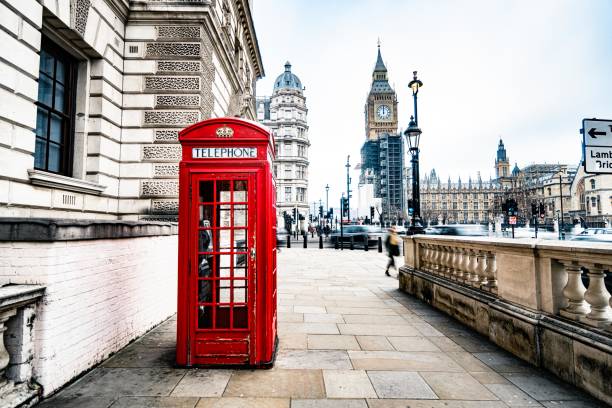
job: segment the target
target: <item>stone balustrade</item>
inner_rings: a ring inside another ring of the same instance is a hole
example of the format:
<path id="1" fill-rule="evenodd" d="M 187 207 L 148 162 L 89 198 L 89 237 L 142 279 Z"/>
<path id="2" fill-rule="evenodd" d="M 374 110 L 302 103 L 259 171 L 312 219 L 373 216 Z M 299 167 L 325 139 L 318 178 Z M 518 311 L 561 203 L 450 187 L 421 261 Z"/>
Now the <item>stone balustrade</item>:
<path id="1" fill-rule="evenodd" d="M 543 367 L 612 405 L 612 383 L 608 380 L 612 369 L 612 245 L 605 243 L 476 237 L 432 236 L 418 235 L 404 238 L 405 266 L 400 269 L 400 289 L 418 297 L 473 328 L 500 346 L 535 365 Z"/>
<path id="2" fill-rule="evenodd" d="M 497 295 L 528 307 L 564 317 L 587 325 L 612 331 L 612 297 L 606 285 L 606 277 L 608 273 L 608 285 L 612 285 L 612 245 L 600 243 L 562 242 L 539 240 L 519 240 L 478 238 L 417 236 L 406 240 L 407 250 L 406 263 L 421 271 Z M 503 269 L 501 285 L 498 269 Z M 530 294 L 529 298 L 525 298 L 526 293 Z"/>
<path id="3" fill-rule="evenodd" d="M 37 301 L 42 298 L 45 288 L 37 285 L 8 285 L 0 287 L 0 407 L 11 407 L 31 404 L 38 399 L 38 387 L 32 381 L 33 338 L 32 333 Z"/>

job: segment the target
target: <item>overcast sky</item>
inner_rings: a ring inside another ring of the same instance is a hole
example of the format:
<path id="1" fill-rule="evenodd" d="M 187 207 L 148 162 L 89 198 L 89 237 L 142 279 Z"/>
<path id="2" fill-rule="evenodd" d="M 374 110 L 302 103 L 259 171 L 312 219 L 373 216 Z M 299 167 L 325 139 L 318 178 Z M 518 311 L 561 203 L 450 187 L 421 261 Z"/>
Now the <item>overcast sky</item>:
<path id="1" fill-rule="evenodd" d="M 390 83 L 398 94 L 400 131 L 406 127 L 413 109 L 412 97 L 407 85 L 416 69 L 424 85 L 419 94 L 419 124 L 423 132 L 421 142 L 421 174 L 434 167 L 442 179 L 475 176 L 479 170 L 485 179 L 494 174 L 494 160 L 499 138 L 503 138 L 512 166 L 516 161 L 520 167 L 536 162 L 578 164 L 581 153 L 580 123 L 583 117 L 612 118 L 612 0 L 435 0 L 431 1 L 415 0 L 254 0 L 254 21 L 267 77 L 258 81 L 258 96 L 271 95 L 274 80 L 283 70 L 284 63 L 288 60 L 306 88 L 310 149 L 309 201 L 325 199 L 325 183 L 330 185 L 330 204 L 337 206 L 341 190 L 346 190 L 345 171 L 346 156 L 350 153 L 352 166 L 360 162 L 359 150 L 365 140 L 364 107 L 376 58 L 376 43 L 380 37 L 382 56 L 389 71 Z M 358 179 L 354 174 L 352 187 L 356 192 Z"/>

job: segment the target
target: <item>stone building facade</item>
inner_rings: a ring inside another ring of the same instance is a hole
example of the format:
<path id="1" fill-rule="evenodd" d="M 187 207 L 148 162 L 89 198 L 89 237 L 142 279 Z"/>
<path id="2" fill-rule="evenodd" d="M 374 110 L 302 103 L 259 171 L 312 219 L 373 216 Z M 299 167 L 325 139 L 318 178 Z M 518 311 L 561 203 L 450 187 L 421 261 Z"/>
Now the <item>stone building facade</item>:
<path id="1" fill-rule="evenodd" d="M 44 288 L 44 299 L 38 304 L 32 326 L 33 345 L 27 349 L 32 378 L 43 388 L 38 395 L 46 396 L 112 354 L 176 311 L 177 226 L 165 221 L 176 221 L 180 148 L 177 138 L 180 129 L 207 118 L 233 115 L 255 120 L 255 81 L 264 74 L 249 0 L 59 0 L 7 0 L 0 3 L 0 170 L 0 287 L 6 284 L 36 285 Z"/>
<path id="2" fill-rule="evenodd" d="M 479 172 L 475 180 L 470 177 L 466 183 L 459 178 L 455 183 L 449 178 L 447 182 L 441 181 L 434 169 L 421 180 L 421 212 L 423 220 L 427 223 L 495 223 L 503 215 L 502 204 L 510 197 L 517 201 L 519 225 L 527 225 L 534 222 L 531 204 L 544 204 L 544 214 L 537 222 L 551 226 L 560 220 L 561 200 L 563 200 L 564 222 L 569 225 L 573 221 L 570 214 L 572 199 L 571 186 L 576 174 L 576 166 L 560 164 L 532 164 L 520 169 L 516 163 L 510 171 L 510 161 L 503 140 L 499 140 L 494 167 L 496 178 L 483 182 Z"/>
<path id="3" fill-rule="evenodd" d="M 389 83 L 388 72 L 381 55 L 379 44 L 376 63 L 372 75 L 372 84 L 367 97 L 364 111 L 365 117 L 365 130 L 366 140 L 361 148 L 361 162 L 358 166 L 360 173 L 357 195 L 358 217 L 364 219 L 369 218 L 371 214 L 371 207 L 375 208 L 375 214 L 374 221 L 386 224 L 394 224 L 399 223 L 405 218 L 404 161 L 403 142 L 402 135 L 398 132 L 397 97 L 395 92 Z"/>
<path id="4" fill-rule="evenodd" d="M 274 174 L 276 179 L 278 228 L 289 228 L 289 217 L 293 216 L 295 209 L 298 214 L 298 220 L 294 220 L 293 227 L 304 231 L 309 212 L 308 197 L 308 170 L 309 166 L 308 153 L 310 145 L 308 134 L 306 97 L 304 95 L 304 88 L 301 81 L 291 70 L 291 64 L 287 62 L 283 73 L 278 76 L 275 81 L 272 96 L 257 98 L 257 120 L 271 129 L 274 137 L 276 158 L 274 164 Z"/>
<path id="5" fill-rule="evenodd" d="M 6 46 L 2 47 L 0 103 L 0 216 L 51 217 L 137 220 L 175 220 L 178 209 L 178 164 L 180 152 L 177 136 L 180 129 L 209 117 L 234 116 L 255 119 L 255 81 L 264 74 L 248 0 L 150 1 L 100 0 L 42 1 L 9 1 L 2 6 L 4 15 L 2 37 Z"/>

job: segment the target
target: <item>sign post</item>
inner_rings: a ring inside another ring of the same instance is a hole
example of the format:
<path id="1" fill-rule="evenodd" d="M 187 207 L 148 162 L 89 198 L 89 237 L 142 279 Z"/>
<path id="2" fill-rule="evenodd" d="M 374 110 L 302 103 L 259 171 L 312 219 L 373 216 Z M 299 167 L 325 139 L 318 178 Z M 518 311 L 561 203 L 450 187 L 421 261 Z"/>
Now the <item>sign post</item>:
<path id="1" fill-rule="evenodd" d="M 583 119 L 581 132 L 583 135 L 583 140 L 584 168 L 586 173 L 605 174 L 612 174 L 612 120 L 594 119 Z"/>

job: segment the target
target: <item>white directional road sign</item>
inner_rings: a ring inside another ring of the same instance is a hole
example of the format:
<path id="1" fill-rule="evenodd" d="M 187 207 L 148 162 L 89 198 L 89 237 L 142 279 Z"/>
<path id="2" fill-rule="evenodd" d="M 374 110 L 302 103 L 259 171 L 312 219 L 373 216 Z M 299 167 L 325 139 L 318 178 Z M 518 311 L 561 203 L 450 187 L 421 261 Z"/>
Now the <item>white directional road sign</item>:
<path id="1" fill-rule="evenodd" d="M 583 119 L 582 128 L 585 165 L 585 172 L 590 173 L 608 173 L 612 174 L 612 120 L 590 119 Z"/>

